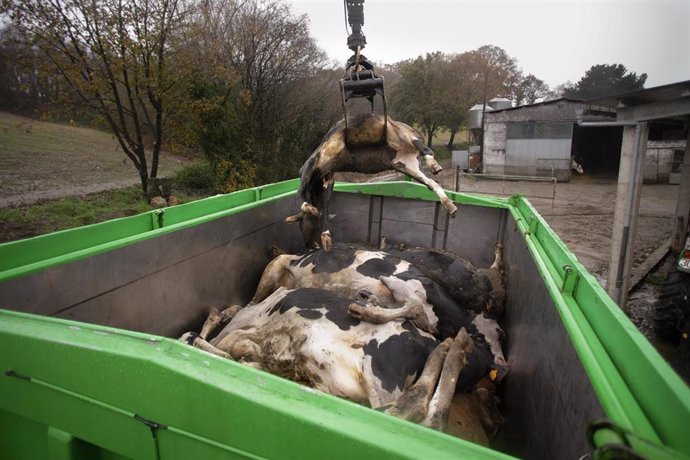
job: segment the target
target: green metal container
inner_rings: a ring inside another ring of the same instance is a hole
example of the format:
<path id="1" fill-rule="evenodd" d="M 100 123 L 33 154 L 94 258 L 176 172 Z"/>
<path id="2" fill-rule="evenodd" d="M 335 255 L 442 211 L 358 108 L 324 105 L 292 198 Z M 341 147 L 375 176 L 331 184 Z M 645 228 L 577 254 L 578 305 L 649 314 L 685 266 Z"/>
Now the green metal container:
<path id="1" fill-rule="evenodd" d="M 684 458 L 690 456 L 690 391 L 523 197 L 504 199 L 447 192 L 460 206 L 458 217 L 450 220 L 429 190 L 414 183 L 337 184 L 332 205 L 334 238 L 339 241 L 377 242 L 378 238 L 456 251 L 480 267 L 491 264 L 494 241 L 502 241 L 508 281 L 505 352 L 512 369 L 502 386 L 502 409 L 507 422 L 490 450 L 196 350 L 175 340 L 182 332 L 199 329 L 209 308 L 249 301 L 274 244 L 290 252 L 302 250 L 300 232 L 281 220 L 298 209 L 297 181 L 288 181 L 0 246 L 0 459 L 77 458 L 281 458 L 500 458 L 512 455 L 533 458 L 578 458 L 589 453 L 604 458 L 631 452 L 650 458 Z"/>

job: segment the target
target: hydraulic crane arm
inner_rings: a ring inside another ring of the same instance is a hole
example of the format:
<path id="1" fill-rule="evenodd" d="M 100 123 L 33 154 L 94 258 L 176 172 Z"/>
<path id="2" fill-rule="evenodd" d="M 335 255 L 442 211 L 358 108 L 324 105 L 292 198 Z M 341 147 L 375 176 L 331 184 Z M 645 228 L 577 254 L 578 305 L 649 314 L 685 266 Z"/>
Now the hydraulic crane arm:
<path id="1" fill-rule="evenodd" d="M 364 0 L 344 0 L 348 21 L 351 28 L 351 32 L 347 40 L 347 47 L 355 53 L 347 62 L 345 76 L 340 82 L 342 103 L 347 129 L 347 101 L 353 98 L 365 97 L 370 101 L 372 113 L 374 110 L 374 99 L 377 94 L 382 98 L 384 115 L 384 129 L 380 140 L 384 143 L 387 127 L 387 110 L 384 89 L 384 82 L 383 77 L 376 74 L 373 65 L 360 51 L 366 46 L 366 38 L 362 31 L 364 23 Z"/>
<path id="2" fill-rule="evenodd" d="M 362 32 L 362 27 L 364 24 L 364 14 L 363 12 L 364 0 L 344 0 L 346 5 L 348 22 L 352 30 L 351 34 L 348 36 L 347 43 L 349 49 L 355 52 L 364 48 L 366 44 L 366 38 Z"/>

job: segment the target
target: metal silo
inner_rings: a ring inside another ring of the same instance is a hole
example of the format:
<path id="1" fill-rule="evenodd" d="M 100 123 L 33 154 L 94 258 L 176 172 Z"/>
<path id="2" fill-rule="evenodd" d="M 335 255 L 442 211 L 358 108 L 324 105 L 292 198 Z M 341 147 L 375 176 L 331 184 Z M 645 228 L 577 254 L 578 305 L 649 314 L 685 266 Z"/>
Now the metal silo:
<path id="1" fill-rule="evenodd" d="M 481 129 L 482 126 L 483 104 L 477 104 L 469 109 L 468 114 L 467 125 L 468 129 Z M 487 113 L 492 110 L 492 109 L 487 103 L 486 108 Z"/>
<path id="2" fill-rule="evenodd" d="M 488 103 L 489 107 L 490 105 L 493 110 L 502 110 L 510 108 L 512 108 L 512 103 L 509 99 L 496 97 L 496 98 L 491 99 Z"/>

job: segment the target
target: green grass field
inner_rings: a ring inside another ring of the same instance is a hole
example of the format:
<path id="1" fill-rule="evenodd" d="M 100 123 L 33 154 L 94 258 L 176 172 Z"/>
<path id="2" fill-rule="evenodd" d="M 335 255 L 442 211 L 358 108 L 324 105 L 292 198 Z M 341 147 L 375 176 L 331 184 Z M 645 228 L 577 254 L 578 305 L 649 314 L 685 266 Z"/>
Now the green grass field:
<path id="1" fill-rule="evenodd" d="M 140 186 L 132 186 L 78 197 L 69 197 L 37 203 L 30 205 L 0 209 L 0 243 L 27 238 L 60 230 L 82 226 L 117 218 L 129 216 L 148 211 L 152 209 L 147 202 L 142 199 L 142 192 Z M 204 197 L 175 192 L 180 204 Z"/>

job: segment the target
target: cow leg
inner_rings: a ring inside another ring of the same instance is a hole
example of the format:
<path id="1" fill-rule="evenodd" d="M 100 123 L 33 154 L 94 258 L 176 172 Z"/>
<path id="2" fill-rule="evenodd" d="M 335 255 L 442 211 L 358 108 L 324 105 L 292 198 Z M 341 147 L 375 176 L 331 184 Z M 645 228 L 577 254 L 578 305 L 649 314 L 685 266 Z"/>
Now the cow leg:
<path id="1" fill-rule="evenodd" d="M 299 213 L 287 217 L 283 220 L 287 223 L 293 223 L 298 222 L 302 220 L 304 216 L 304 213 L 300 211 Z"/>
<path id="2" fill-rule="evenodd" d="M 428 412 L 422 424 L 440 431 L 444 431 L 447 425 L 451 405 L 459 375 L 462 369 L 467 363 L 467 357 L 471 354 L 474 349 L 474 345 L 470 336 L 463 327 L 459 332 L 451 345 L 443 364 L 443 367 L 437 388 L 429 404 Z"/>
<path id="3" fill-rule="evenodd" d="M 189 332 L 182 335 L 178 340 L 200 349 L 207 352 L 227 359 L 231 359 L 229 354 L 217 348 L 209 343 L 204 339 L 199 336 L 199 334 L 193 332 Z"/>
<path id="4" fill-rule="evenodd" d="M 228 354 L 212 345 L 207 341 L 209 337 L 219 326 L 223 326 L 230 322 L 233 317 L 242 307 L 233 305 L 221 312 L 216 308 L 212 308 L 199 334 L 192 332 L 188 332 L 182 335 L 179 340 L 192 346 L 221 357 L 226 358 L 231 358 Z"/>
<path id="5" fill-rule="evenodd" d="M 285 218 L 284 221 L 288 223 L 292 223 L 301 221 L 305 215 L 318 216 L 320 211 L 314 206 L 306 202 L 303 202 L 298 213 Z"/>
<path id="6" fill-rule="evenodd" d="M 429 155 L 424 155 L 426 156 L 423 156 L 425 163 L 426 167 L 435 175 L 441 172 L 443 168 L 440 165 L 435 159 L 433 156 Z"/>
<path id="7" fill-rule="evenodd" d="M 417 149 L 422 157 L 423 157 L 426 165 L 431 171 L 435 175 L 442 171 L 442 168 L 434 158 L 434 154 L 432 149 L 424 145 L 419 139 L 416 139 L 411 142 Z"/>
<path id="8" fill-rule="evenodd" d="M 215 331 L 221 322 L 221 316 L 220 311 L 216 308 L 212 308 L 207 319 L 202 327 L 201 331 L 199 335 L 202 339 L 206 340 L 211 332 Z"/>
<path id="9" fill-rule="evenodd" d="M 221 312 L 215 308 L 211 309 L 209 316 L 205 322 L 199 335 L 203 340 L 208 340 L 211 334 L 216 331 L 218 327 L 227 325 L 232 319 L 243 307 L 236 305 L 232 305 Z"/>
<path id="10" fill-rule="evenodd" d="M 304 201 L 300 208 L 301 213 L 305 214 L 309 214 L 313 216 L 318 216 L 319 214 L 319 210 L 314 206 Z"/>
<path id="11" fill-rule="evenodd" d="M 494 261 L 490 267 L 489 270 L 495 270 L 500 272 L 503 270 L 502 251 L 503 247 L 501 243 L 497 242 L 495 245 L 495 257 Z"/>
<path id="12" fill-rule="evenodd" d="M 447 354 L 453 340 L 449 338 L 437 346 L 428 357 L 421 375 L 417 381 L 409 388 L 405 390 L 398 400 L 386 410 L 387 413 L 414 422 L 419 422 L 425 419 L 428 409 L 429 401 L 433 394 Z"/>
<path id="13" fill-rule="evenodd" d="M 426 177 L 420 169 L 416 156 L 407 155 L 396 157 L 393 164 L 393 168 L 398 171 L 406 174 L 421 183 L 425 185 L 431 190 L 436 193 L 439 199 L 451 217 L 455 217 L 457 210 L 456 206 L 446 195 L 442 187 L 436 182 Z"/>
<path id="14" fill-rule="evenodd" d="M 503 314 L 503 310 L 505 306 L 506 285 L 504 275 L 502 252 L 503 246 L 497 242 L 495 246 L 495 259 L 491 266 L 485 272 L 491 286 L 491 294 L 484 309 L 486 312 L 491 313 L 494 318 L 500 319 Z"/>
<path id="15" fill-rule="evenodd" d="M 225 350 L 231 359 L 239 362 L 248 363 L 253 367 L 261 369 L 261 348 L 256 342 L 250 332 L 242 330 L 235 330 L 223 337 L 216 345 L 218 349 Z"/>
<path id="16" fill-rule="evenodd" d="M 334 186 L 334 182 L 332 174 L 327 174 L 324 178 L 323 186 L 324 192 L 322 207 L 320 214 L 320 225 L 322 230 L 321 237 L 321 247 L 328 252 L 332 246 L 332 239 L 328 224 L 329 218 L 329 206 Z"/>
<path id="17" fill-rule="evenodd" d="M 293 259 L 293 255 L 283 254 L 273 259 L 264 270 L 254 295 L 247 306 L 250 306 L 262 301 L 280 287 L 285 287 L 290 288 L 295 280 L 288 268 L 290 263 Z"/>
<path id="18" fill-rule="evenodd" d="M 349 315 L 363 321 L 375 324 L 382 324 L 391 321 L 402 319 L 410 320 L 420 329 L 433 334 L 437 332 L 436 328 L 429 319 L 422 305 L 418 303 L 406 303 L 403 307 L 390 309 L 371 305 L 364 307 L 353 302 L 348 308 Z"/>

